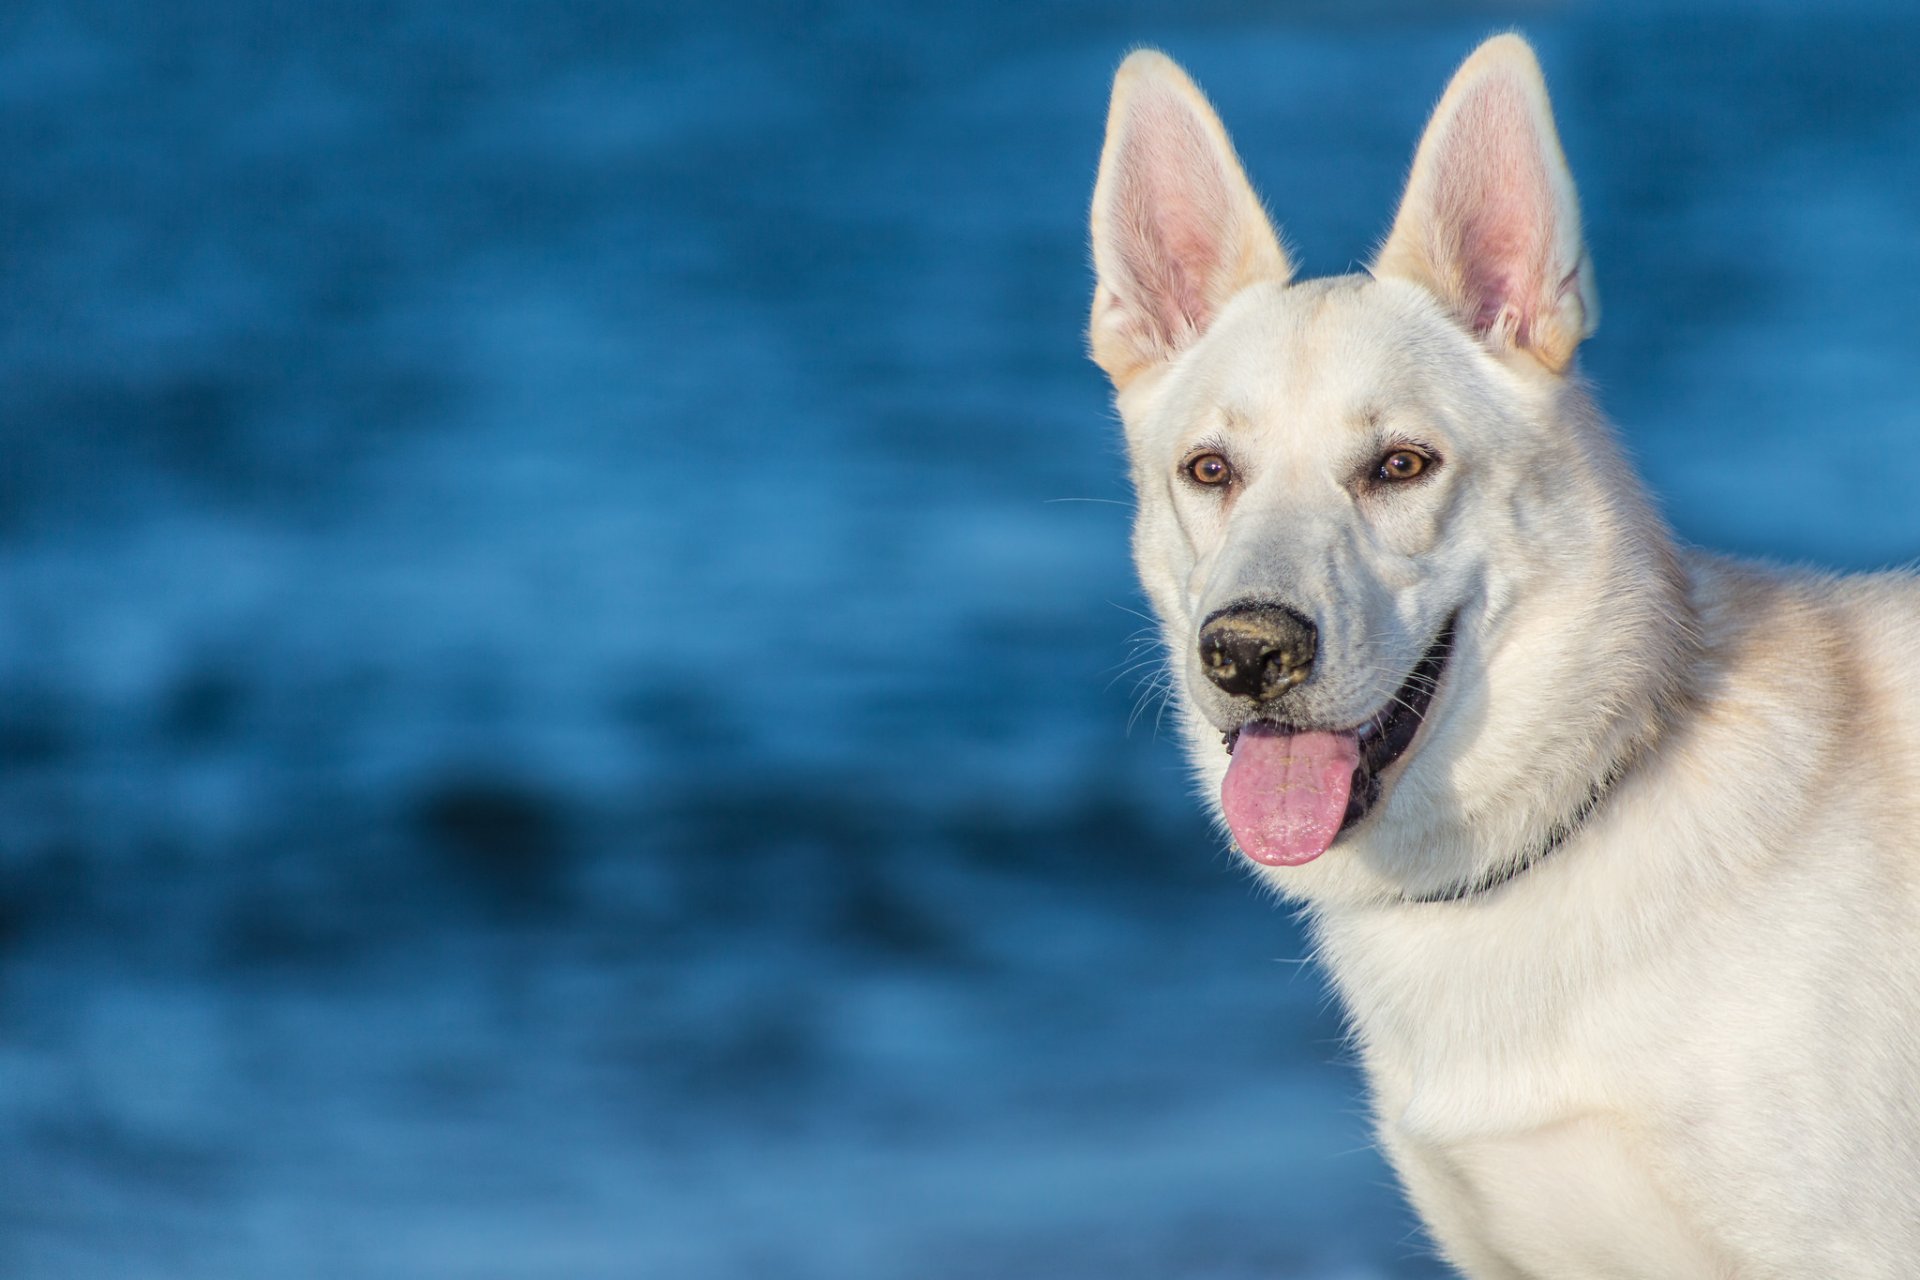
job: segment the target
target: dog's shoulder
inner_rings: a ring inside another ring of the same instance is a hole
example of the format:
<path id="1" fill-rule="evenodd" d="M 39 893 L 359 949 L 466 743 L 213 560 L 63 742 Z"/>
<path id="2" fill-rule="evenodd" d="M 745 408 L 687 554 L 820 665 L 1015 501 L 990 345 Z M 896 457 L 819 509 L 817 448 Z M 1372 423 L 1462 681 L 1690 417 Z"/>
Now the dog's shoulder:
<path id="1" fill-rule="evenodd" d="M 1849 575 L 1773 568 L 1715 556 L 1691 556 L 1692 596 L 1702 637 L 1702 664 L 1690 710 L 1698 730 L 1682 753 L 1742 764 L 1733 774 L 1749 785 L 1762 782 L 1775 807 L 1807 809 L 1825 847 L 1870 850 L 1884 887 L 1900 884 L 1903 898 L 1920 904 L 1920 686 L 1920 577 L 1907 570 Z"/>
<path id="2" fill-rule="evenodd" d="M 1856 672 L 1868 677 L 1891 664 L 1894 670 L 1920 663 L 1920 574 L 1907 570 L 1861 574 L 1785 569 L 1694 550 L 1686 556 L 1690 596 L 1706 654 L 1713 659 L 1752 673 L 1803 684 L 1816 675 Z"/>

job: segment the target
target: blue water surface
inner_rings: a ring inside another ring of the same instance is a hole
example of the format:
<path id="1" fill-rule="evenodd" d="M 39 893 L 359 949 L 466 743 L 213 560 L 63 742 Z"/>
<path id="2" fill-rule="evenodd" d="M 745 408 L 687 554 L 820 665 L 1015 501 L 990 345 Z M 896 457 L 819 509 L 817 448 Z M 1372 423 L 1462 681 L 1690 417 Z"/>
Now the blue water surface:
<path id="1" fill-rule="evenodd" d="M 1683 536 L 1741 552 L 1858 569 L 1920 554 L 1909 458 L 1920 419 L 1920 13 L 1898 0 L 1827 5 L 1292 3 L 643 3 L 15 0 L 0 15 L 0 1275 L 37 1277 L 1045 1278 L 1440 1276 L 1369 1140 L 1360 1084 L 1297 925 L 1254 893 L 1202 818 L 1154 696 L 1155 655 L 1125 554 L 1129 493 L 1104 382 L 1084 357 L 1085 221 L 1111 70 L 1132 45 L 1161 43 L 1206 85 L 1310 272 L 1346 271 L 1385 228 L 1419 126 L 1454 64 L 1487 33 L 1517 23 L 1541 48 L 1584 199 L 1606 316 L 1584 366 Z"/>

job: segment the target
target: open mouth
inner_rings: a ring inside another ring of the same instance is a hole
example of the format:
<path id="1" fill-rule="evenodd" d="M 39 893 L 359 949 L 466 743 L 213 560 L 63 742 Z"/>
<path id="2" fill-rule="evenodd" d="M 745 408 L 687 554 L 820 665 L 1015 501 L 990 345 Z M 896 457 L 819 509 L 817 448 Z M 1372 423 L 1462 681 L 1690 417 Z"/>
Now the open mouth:
<path id="1" fill-rule="evenodd" d="M 1222 787 L 1222 807 L 1239 848 L 1253 860 L 1269 865 L 1300 865 L 1321 855 L 1343 831 L 1363 819 L 1381 795 L 1381 774 L 1403 756 L 1419 733 L 1453 648 L 1456 618 L 1450 618 L 1393 696 L 1364 725 L 1345 731 L 1304 730 L 1265 720 L 1251 720 L 1227 736 L 1227 750 L 1234 756 Z"/>

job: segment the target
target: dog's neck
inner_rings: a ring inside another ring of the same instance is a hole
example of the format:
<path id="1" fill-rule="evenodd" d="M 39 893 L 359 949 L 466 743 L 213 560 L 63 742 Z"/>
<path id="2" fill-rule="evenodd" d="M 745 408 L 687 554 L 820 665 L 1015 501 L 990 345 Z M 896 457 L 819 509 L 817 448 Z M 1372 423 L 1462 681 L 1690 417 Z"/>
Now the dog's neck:
<path id="1" fill-rule="evenodd" d="M 1770 580 L 1708 557 L 1688 553 L 1690 588 L 1679 619 L 1690 634 L 1685 666 L 1650 737 L 1622 735 L 1614 752 L 1639 743 L 1594 807 L 1558 845 L 1520 867 L 1505 861 L 1501 883 L 1439 903 L 1385 900 L 1315 903 L 1308 912 L 1318 954 L 1335 982 L 1361 1042 L 1405 1061 L 1418 1061 L 1424 1044 L 1485 1045 L 1490 1054 L 1556 1031 L 1569 1012 L 1691 925 L 1703 907 L 1734 884 L 1728 865 L 1741 862 L 1750 877 L 1786 864 L 1756 824 L 1756 807 L 1724 778 L 1761 776 L 1779 743 L 1750 729 L 1766 704 L 1755 680 L 1730 677 L 1727 655 L 1764 639 L 1742 632 L 1729 618 L 1762 611 L 1723 602 L 1776 589 Z M 1808 764 L 1807 779 L 1831 768 L 1844 745 L 1836 735 L 1791 743 Z M 1845 671 L 1820 669 L 1808 672 L 1809 696 L 1834 696 Z M 1564 803 L 1563 817 L 1577 811 L 1586 783 Z M 1801 800 L 1782 793 L 1769 801 L 1790 811 Z M 1803 646 L 1818 641 L 1810 624 L 1795 641 Z M 1435 1002 L 1439 989 L 1467 995 Z"/>
<path id="2" fill-rule="evenodd" d="M 1635 536 L 1603 541 L 1595 559 L 1603 580 L 1576 586 L 1566 598 L 1543 600 L 1529 617 L 1503 620 L 1521 629 L 1493 642 L 1503 672 L 1504 722 L 1511 728 L 1543 704 L 1565 697 L 1550 726 L 1534 726 L 1530 752 L 1496 755 L 1493 767 L 1446 780 L 1462 798 L 1449 807 L 1446 797 L 1411 806 L 1371 836 L 1370 858 L 1380 874 L 1344 901 L 1350 904 L 1426 910 L 1481 902 L 1576 853 L 1638 763 L 1658 756 L 1679 711 L 1691 702 L 1700 677 L 1696 610 L 1681 557 L 1656 524 Z M 1600 649 L 1549 642 L 1581 598 L 1609 599 L 1615 616 Z M 1343 895 L 1328 894 L 1317 905 L 1335 909 Z"/>
<path id="3" fill-rule="evenodd" d="M 1477 878 L 1452 888 L 1426 894 L 1408 895 L 1405 900 L 1408 905 L 1436 905 L 1460 903 L 1490 894 L 1512 883 L 1535 868 L 1575 838 L 1602 805 L 1610 792 L 1631 765 L 1634 757 L 1630 754 L 1620 759 L 1591 789 L 1579 806 L 1553 825 L 1541 839 L 1518 853 L 1507 864 L 1494 867 Z"/>
<path id="4" fill-rule="evenodd" d="M 1649 506 L 1644 492 L 1619 468 L 1608 517 L 1593 530 L 1594 560 L 1599 576 L 1573 596 L 1608 600 L 1611 624 L 1599 650 L 1558 648 L 1535 688 L 1542 690 L 1579 689 L 1583 693 L 1564 706 L 1559 739 L 1543 743 L 1538 757 L 1516 781 L 1532 803 L 1521 809 L 1508 791 L 1498 803 L 1519 819 L 1503 829 L 1476 811 L 1458 833 L 1473 869 L 1453 884 L 1427 885 L 1399 899 L 1406 905 L 1476 902 L 1529 875 L 1573 846 L 1604 813 L 1617 788 L 1638 763 L 1658 755 L 1680 711 L 1692 703 L 1701 677 L 1700 618 L 1685 558 Z M 1568 607 L 1563 600 L 1547 602 L 1549 614 Z M 1595 681 L 1588 674 L 1596 667 L 1608 677 Z M 1618 513 L 1635 509 L 1637 518 L 1622 520 Z"/>

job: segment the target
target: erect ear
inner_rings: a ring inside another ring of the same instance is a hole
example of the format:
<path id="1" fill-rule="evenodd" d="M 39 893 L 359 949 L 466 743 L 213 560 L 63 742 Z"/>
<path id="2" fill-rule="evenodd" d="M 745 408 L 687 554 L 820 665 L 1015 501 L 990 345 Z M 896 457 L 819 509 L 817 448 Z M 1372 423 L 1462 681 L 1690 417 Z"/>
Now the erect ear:
<path id="1" fill-rule="evenodd" d="M 1495 349 L 1524 349 L 1551 371 L 1564 371 L 1578 346 L 1597 326 L 1600 311 L 1582 235 L 1576 191 L 1561 148 L 1541 71 L 1530 45 L 1510 33 L 1484 42 L 1456 72 L 1421 139 L 1396 222 L 1373 267 L 1374 274 L 1399 276 L 1425 285 Z"/>
<path id="2" fill-rule="evenodd" d="M 1290 265 L 1213 109 L 1178 65 L 1154 50 L 1130 54 L 1116 75 L 1091 215 L 1093 252 L 1097 279 L 1090 330 L 1092 356 L 1120 389 L 1145 368 L 1170 358 L 1206 330 L 1228 298 L 1253 280 L 1286 280 Z"/>

